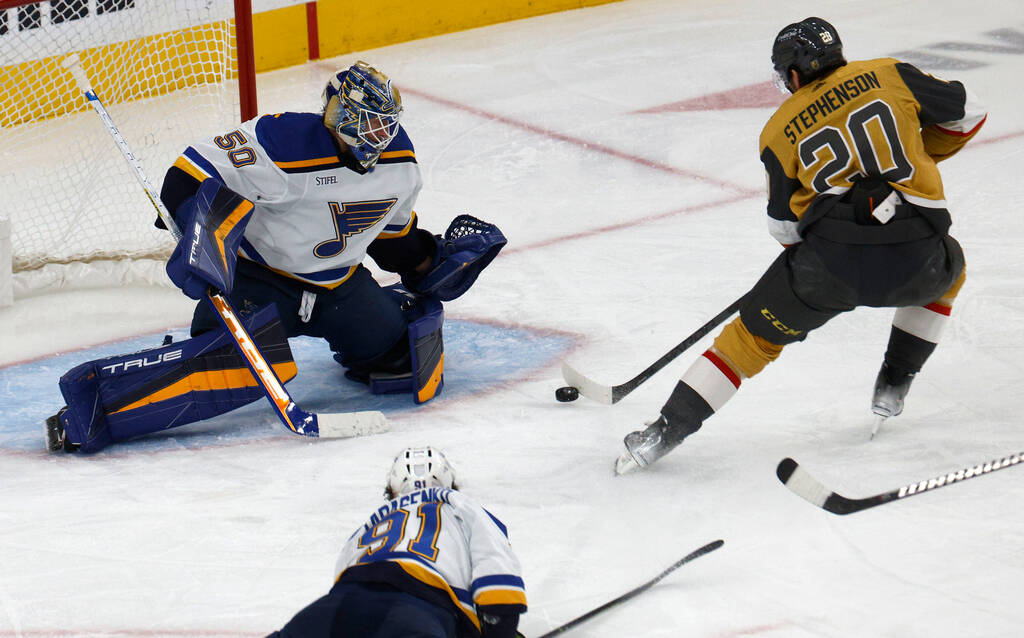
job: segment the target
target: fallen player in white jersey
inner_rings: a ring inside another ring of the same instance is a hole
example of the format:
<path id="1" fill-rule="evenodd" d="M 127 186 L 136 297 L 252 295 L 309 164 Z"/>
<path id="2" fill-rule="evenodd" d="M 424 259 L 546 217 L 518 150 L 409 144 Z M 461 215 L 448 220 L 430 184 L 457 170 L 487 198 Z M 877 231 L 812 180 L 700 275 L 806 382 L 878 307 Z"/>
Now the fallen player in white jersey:
<path id="1" fill-rule="evenodd" d="M 381 638 L 515 638 L 519 617 L 527 608 L 520 566 L 507 538 L 507 529 L 498 519 L 457 490 L 454 472 L 443 454 L 432 447 L 404 449 L 396 458 L 389 474 L 385 494 L 390 500 L 371 514 L 365 524 L 355 531 L 343 548 L 337 562 L 335 583 L 330 592 L 296 614 L 282 629 L 267 638 L 326 638 L 336 636 L 370 636 Z"/>

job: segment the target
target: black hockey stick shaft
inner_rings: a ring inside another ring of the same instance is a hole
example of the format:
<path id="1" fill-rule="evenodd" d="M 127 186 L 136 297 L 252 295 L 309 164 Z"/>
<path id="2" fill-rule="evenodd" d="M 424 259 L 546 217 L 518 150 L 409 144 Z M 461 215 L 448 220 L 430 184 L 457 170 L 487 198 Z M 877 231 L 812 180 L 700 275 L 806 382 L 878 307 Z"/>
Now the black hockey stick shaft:
<path id="1" fill-rule="evenodd" d="M 599 383 L 582 374 L 567 362 L 562 361 L 562 375 L 568 385 L 577 389 L 579 393 L 588 398 L 609 405 L 614 404 L 630 393 L 662 369 L 670 362 L 696 343 L 739 309 L 744 299 L 742 296 L 690 335 L 635 377 L 622 384 L 611 386 Z"/>
<path id="2" fill-rule="evenodd" d="M 681 566 L 713 551 L 719 548 L 725 543 L 720 539 L 707 544 L 675 562 L 656 577 L 616 598 L 542 635 L 538 638 L 549 638 L 566 632 L 598 614 L 616 605 L 626 601 L 636 596 L 650 588 Z"/>
<path id="3" fill-rule="evenodd" d="M 617 402 L 641 385 L 722 323 L 738 310 L 743 300 L 742 296 L 695 331 L 685 339 L 636 376 L 623 384 L 612 386 L 612 403 Z"/>
<path id="4" fill-rule="evenodd" d="M 815 505 L 835 514 L 844 515 L 923 493 L 1019 464 L 1024 460 L 1024 451 L 1003 458 L 990 461 L 952 472 L 934 478 L 913 483 L 869 497 L 858 499 L 848 498 L 828 489 L 800 467 L 796 461 L 790 458 L 782 459 L 777 468 L 777 477 L 794 493 Z"/>

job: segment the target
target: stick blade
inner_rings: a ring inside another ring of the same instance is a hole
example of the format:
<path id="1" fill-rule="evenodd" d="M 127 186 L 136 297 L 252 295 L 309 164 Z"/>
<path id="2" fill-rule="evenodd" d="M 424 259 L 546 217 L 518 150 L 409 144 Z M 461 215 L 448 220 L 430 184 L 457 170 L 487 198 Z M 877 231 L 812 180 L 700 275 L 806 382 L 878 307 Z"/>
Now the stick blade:
<path id="1" fill-rule="evenodd" d="M 87 75 L 81 65 L 80 59 L 77 53 L 72 53 L 66 57 L 61 61 L 61 65 L 71 73 L 80 90 L 84 93 L 89 93 L 93 92 L 93 88 Z"/>
<path id="2" fill-rule="evenodd" d="M 642 586 L 643 589 L 649 588 L 680 567 L 692 561 L 718 549 L 724 545 L 724 540 L 718 539 L 707 544 L 697 549 L 675 562 L 655 578 Z M 638 587 L 637 593 L 642 590 Z"/>
<path id="3" fill-rule="evenodd" d="M 776 473 L 779 480 L 784 484 L 786 484 L 796 469 L 799 467 L 796 461 L 792 458 L 786 457 L 777 465 Z"/>
<path id="4" fill-rule="evenodd" d="M 61 62 L 61 66 L 66 69 L 70 69 L 75 66 L 80 64 L 80 59 L 77 53 L 73 52 L 64 58 Z"/>
<path id="5" fill-rule="evenodd" d="M 580 394 L 590 399 L 607 405 L 611 405 L 615 402 L 612 395 L 612 388 L 594 381 L 579 372 L 575 369 L 567 362 L 563 360 L 561 369 L 563 377 L 567 384 L 578 389 Z"/>
<path id="6" fill-rule="evenodd" d="M 388 431 L 389 425 L 383 413 L 379 411 L 360 411 L 348 413 L 327 413 L 317 414 L 317 421 L 320 438 L 348 438 L 376 434 Z"/>
<path id="7" fill-rule="evenodd" d="M 818 481 L 801 467 L 794 459 L 787 457 L 778 464 L 776 472 L 778 478 L 790 491 L 818 507 L 833 511 L 826 505 L 835 494 Z"/>
<path id="8" fill-rule="evenodd" d="M 709 543 L 693 552 L 682 559 L 683 563 L 691 561 L 699 557 L 707 554 L 720 548 L 724 545 L 724 540 L 719 539 Z"/>

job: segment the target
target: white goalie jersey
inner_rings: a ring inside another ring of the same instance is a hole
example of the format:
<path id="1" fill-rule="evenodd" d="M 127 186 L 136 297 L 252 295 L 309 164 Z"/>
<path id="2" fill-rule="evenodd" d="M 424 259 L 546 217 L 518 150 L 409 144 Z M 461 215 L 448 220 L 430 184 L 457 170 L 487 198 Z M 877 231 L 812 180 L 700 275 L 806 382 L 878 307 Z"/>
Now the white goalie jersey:
<path id="1" fill-rule="evenodd" d="M 410 231 L 414 217 L 413 206 L 422 184 L 413 146 L 404 130 L 400 129 L 371 172 L 364 172 L 353 162 L 341 156 L 319 113 L 286 113 L 264 116 L 245 122 L 231 132 L 194 143 L 173 164 L 200 182 L 211 176 L 255 204 L 241 244 L 239 255 L 295 279 L 332 289 L 344 282 L 364 259 L 369 245 L 376 238 L 400 237 Z"/>
<path id="2" fill-rule="evenodd" d="M 406 592 L 454 610 L 465 630 L 460 635 L 480 635 L 480 611 L 498 614 L 521 613 L 526 612 L 526 596 L 519 563 L 509 543 L 505 526 L 495 517 L 458 491 L 441 488 L 428 488 L 401 495 L 381 506 L 344 546 L 336 565 L 336 581 L 386 582 Z"/>

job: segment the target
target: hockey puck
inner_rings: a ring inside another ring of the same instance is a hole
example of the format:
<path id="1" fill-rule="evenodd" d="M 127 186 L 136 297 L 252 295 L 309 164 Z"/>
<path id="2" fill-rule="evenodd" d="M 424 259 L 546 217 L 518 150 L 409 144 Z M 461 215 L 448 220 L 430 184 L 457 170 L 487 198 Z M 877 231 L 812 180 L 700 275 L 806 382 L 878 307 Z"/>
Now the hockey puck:
<path id="1" fill-rule="evenodd" d="M 558 388 L 555 392 L 555 397 L 558 402 L 572 402 L 579 398 L 579 391 L 576 387 L 568 386 Z"/>

